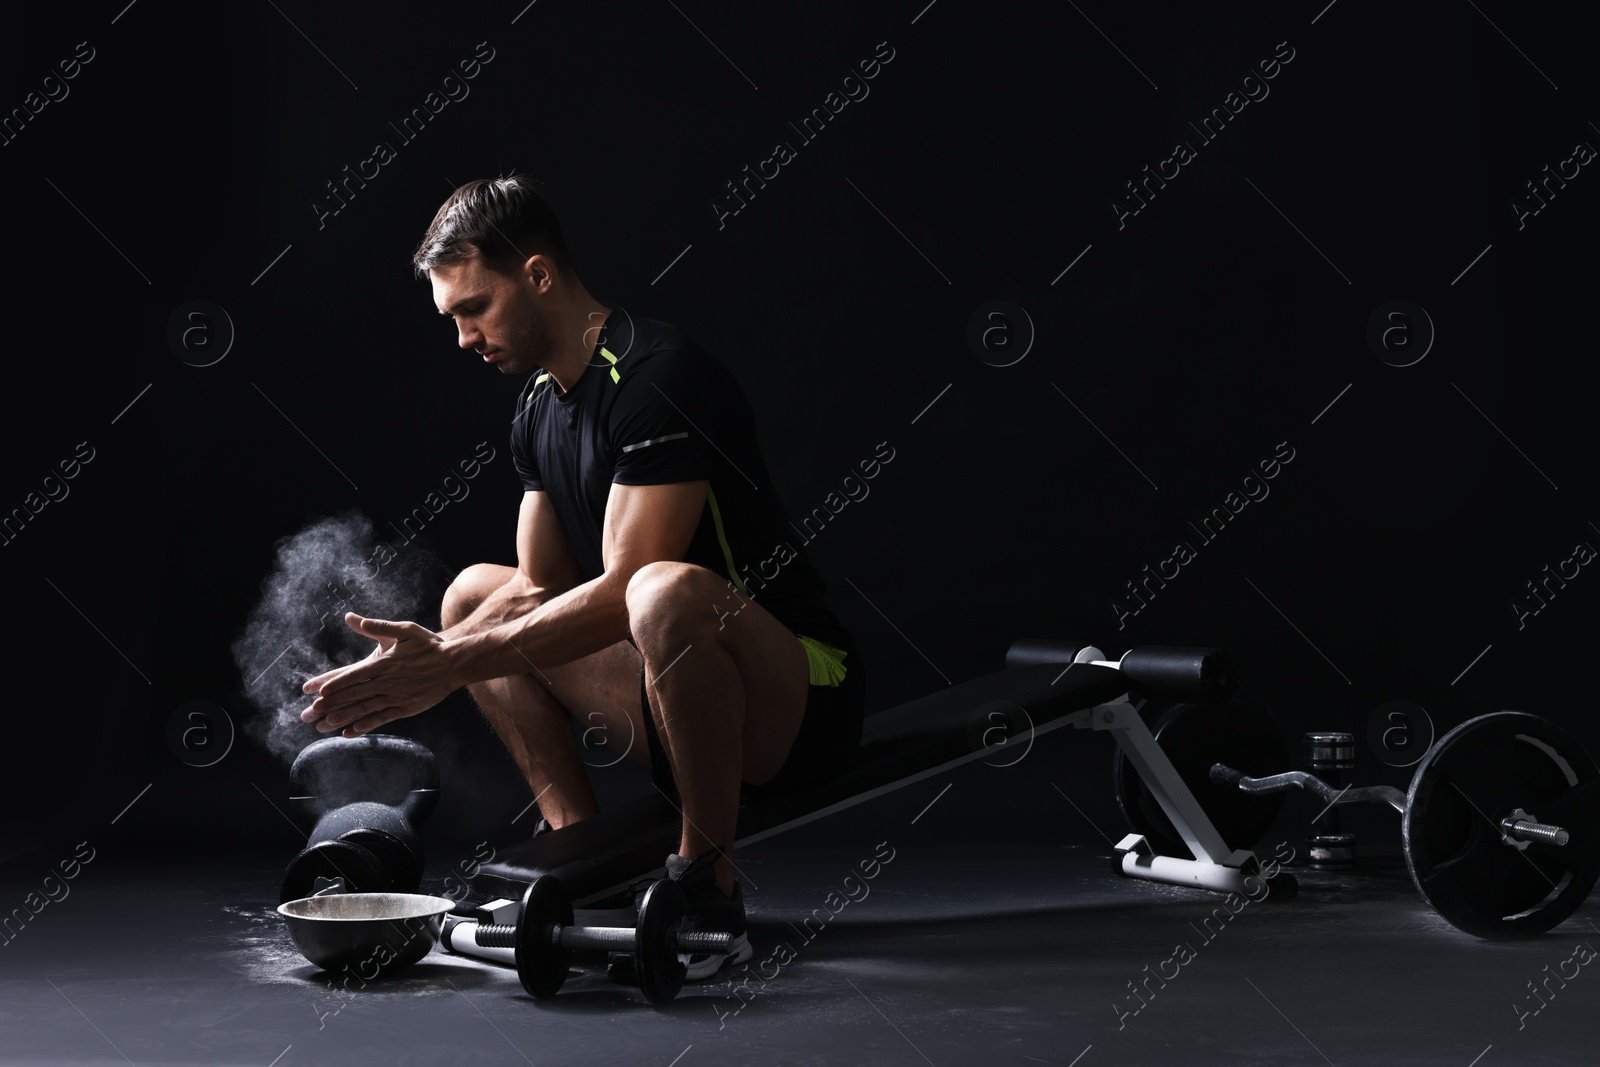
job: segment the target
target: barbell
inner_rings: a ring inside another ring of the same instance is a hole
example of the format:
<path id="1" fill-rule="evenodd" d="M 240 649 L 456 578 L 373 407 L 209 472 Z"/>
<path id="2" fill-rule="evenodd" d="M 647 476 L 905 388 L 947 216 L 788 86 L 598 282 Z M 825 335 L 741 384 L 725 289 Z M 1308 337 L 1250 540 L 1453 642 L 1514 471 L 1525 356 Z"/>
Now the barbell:
<path id="1" fill-rule="evenodd" d="M 1298 787 L 1316 795 L 1332 806 L 1366 802 L 1386 803 L 1400 812 L 1403 852 L 1418 893 L 1453 926 L 1486 939 L 1508 939 L 1544 933 L 1569 918 L 1585 902 L 1600 876 L 1600 768 L 1579 742 L 1552 722 L 1524 712 L 1502 711 L 1472 718 L 1446 733 L 1421 759 L 1406 792 L 1392 786 L 1337 787 L 1305 771 L 1293 771 L 1257 777 L 1219 760 L 1209 771 L 1210 782 L 1253 796 L 1268 796 Z"/>

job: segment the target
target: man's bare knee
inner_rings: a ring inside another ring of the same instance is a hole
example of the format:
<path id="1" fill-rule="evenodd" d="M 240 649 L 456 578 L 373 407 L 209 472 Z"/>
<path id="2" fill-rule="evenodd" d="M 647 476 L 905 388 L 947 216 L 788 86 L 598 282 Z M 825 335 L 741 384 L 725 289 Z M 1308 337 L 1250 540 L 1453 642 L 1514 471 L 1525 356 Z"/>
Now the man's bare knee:
<path id="1" fill-rule="evenodd" d="M 515 572 L 514 568 L 495 564 L 479 563 L 468 567 L 458 574 L 445 593 L 441 607 L 441 623 L 446 628 L 456 625 L 467 617 L 492 593 L 506 582 Z"/>
<path id="2" fill-rule="evenodd" d="M 635 641 L 643 641 L 649 644 L 661 641 L 677 642 L 689 631 L 717 620 L 716 607 L 728 594 L 725 582 L 703 567 L 679 562 L 661 561 L 642 566 L 630 579 L 625 592 L 625 601 Z M 727 608 L 736 608 L 741 601 L 729 598 Z"/>

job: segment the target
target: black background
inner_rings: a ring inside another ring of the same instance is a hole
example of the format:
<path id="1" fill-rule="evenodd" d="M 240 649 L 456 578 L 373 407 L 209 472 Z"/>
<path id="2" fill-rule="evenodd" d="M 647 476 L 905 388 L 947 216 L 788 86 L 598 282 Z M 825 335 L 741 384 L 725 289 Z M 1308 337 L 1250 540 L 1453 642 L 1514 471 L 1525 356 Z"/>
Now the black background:
<path id="1" fill-rule="evenodd" d="M 1365 730 L 1373 708 L 1397 698 L 1424 706 L 1437 730 L 1500 707 L 1538 712 L 1597 742 L 1588 699 L 1595 595 L 1586 569 L 1520 629 L 1511 599 L 1582 541 L 1600 545 L 1591 446 L 1594 179 L 1586 168 L 1520 230 L 1511 204 L 1523 183 L 1599 138 L 1587 38 L 1566 14 L 1499 4 L 1172 5 L 810 4 L 467 5 L 254 3 L 221 9 L 114 2 L 15 8 L 0 43 L 0 105 L 9 113 L 85 40 L 96 57 L 0 151 L 7 215 L 9 349 L 1 508 L 10 513 L 84 440 L 96 457 L 1 549 L 11 703 L 4 856 L 63 848 L 116 815 L 129 841 L 186 848 L 266 835 L 283 851 L 283 765 L 243 738 L 214 766 L 187 766 L 168 742 L 168 722 L 185 700 L 213 701 L 240 727 L 252 714 L 230 653 L 281 539 L 318 517 L 357 508 L 381 524 L 407 514 L 484 440 L 499 456 L 418 542 L 452 570 L 482 559 L 509 563 L 519 490 L 504 443 L 514 387 L 459 350 L 408 258 L 437 205 L 458 182 L 520 169 L 544 181 L 589 289 L 604 301 L 680 325 L 735 370 L 757 410 L 775 490 L 795 516 L 810 510 L 883 441 L 897 458 L 810 546 L 834 605 L 871 657 L 870 707 L 883 707 L 995 669 L 1014 636 L 1059 636 L 1096 643 L 1112 656 L 1143 642 L 1225 646 L 1286 727 Z M 527 788 L 461 695 L 401 727 L 440 749 L 453 797 L 439 825 L 466 838 L 524 807 Z M 1425 307 L 1438 334 L 1425 360 L 1396 368 L 1367 345 L 1368 317 L 1397 298 Z M 169 317 L 190 299 L 225 307 L 237 336 L 220 363 L 192 367 L 166 342 Z M 968 320 L 990 299 L 1023 306 L 1037 335 L 1020 363 L 992 367 L 967 345 Z M 811 145 L 789 130 L 882 42 L 895 56 Z M 1296 457 L 1211 545 L 1190 530 L 1283 442 Z M 495 59 L 409 144 L 390 129 L 482 42 Z M 1211 145 L 1189 130 L 1282 43 L 1295 55 Z M 1199 156 L 1120 229 L 1111 201 L 1183 138 Z M 720 229 L 712 200 L 781 138 L 799 155 Z M 1183 539 L 1201 551 L 1124 629 L 1111 602 Z M 397 157 L 321 227 L 313 204 L 382 140 Z M 1362 749 L 1367 780 L 1405 782 Z"/>

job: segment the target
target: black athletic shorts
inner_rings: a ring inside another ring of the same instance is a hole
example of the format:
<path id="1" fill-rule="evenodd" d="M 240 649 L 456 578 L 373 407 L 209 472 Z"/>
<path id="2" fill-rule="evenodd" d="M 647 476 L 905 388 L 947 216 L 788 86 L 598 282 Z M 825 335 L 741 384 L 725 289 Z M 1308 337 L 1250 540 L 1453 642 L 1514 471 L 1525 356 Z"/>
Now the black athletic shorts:
<path id="1" fill-rule="evenodd" d="M 759 785 L 743 784 L 741 799 L 757 799 L 796 791 L 837 779 L 851 767 L 859 746 L 864 713 L 865 671 L 858 653 L 853 646 L 830 645 L 801 636 L 806 645 L 812 680 L 801 725 L 787 759 L 773 779 Z M 641 707 L 650 756 L 652 781 L 677 804 L 679 798 L 671 768 L 657 732 L 641 667 Z M 846 653 L 830 666 L 830 651 Z M 828 684 L 828 675 L 837 678 L 838 684 Z M 837 677 L 842 666 L 843 678 Z"/>

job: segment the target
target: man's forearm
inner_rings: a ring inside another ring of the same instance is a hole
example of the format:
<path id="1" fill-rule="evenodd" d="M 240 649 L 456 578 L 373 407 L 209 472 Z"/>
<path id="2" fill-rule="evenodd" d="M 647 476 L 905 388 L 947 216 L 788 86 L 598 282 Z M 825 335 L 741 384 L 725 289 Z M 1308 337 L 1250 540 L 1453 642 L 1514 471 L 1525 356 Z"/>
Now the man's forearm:
<path id="1" fill-rule="evenodd" d="M 441 634 L 463 684 L 560 666 L 626 639 L 630 635 L 624 594 L 627 583 L 607 573 L 548 599 L 536 588 L 513 581 L 489 596 L 468 618 Z"/>
<path id="2" fill-rule="evenodd" d="M 555 598 L 558 594 L 551 590 L 540 588 L 519 573 L 499 586 L 457 623 L 439 631 L 439 636 L 448 640 L 484 632 L 531 614 L 542 604 Z"/>

